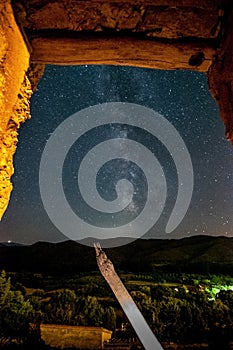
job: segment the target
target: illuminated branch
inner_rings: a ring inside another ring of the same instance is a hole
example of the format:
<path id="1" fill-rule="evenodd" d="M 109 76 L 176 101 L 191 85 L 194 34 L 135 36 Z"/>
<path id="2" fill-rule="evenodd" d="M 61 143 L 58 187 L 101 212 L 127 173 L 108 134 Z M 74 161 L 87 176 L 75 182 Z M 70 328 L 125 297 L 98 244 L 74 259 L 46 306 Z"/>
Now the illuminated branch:
<path id="1" fill-rule="evenodd" d="M 94 244 L 96 252 L 97 263 L 102 274 L 105 279 L 111 288 L 116 297 L 135 331 L 141 342 L 146 350 L 162 350 L 162 347 L 148 325 L 138 308 L 119 277 L 116 272 L 112 263 L 101 248 L 100 243 Z"/>

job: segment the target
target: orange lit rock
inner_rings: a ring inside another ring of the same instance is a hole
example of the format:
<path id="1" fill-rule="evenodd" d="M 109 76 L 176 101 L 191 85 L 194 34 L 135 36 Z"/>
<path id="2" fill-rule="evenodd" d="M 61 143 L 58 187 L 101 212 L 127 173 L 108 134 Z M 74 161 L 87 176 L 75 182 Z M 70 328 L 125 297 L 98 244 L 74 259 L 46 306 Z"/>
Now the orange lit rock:
<path id="1" fill-rule="evenodd" d="M 26 76 L 26 72 L 28 68 L 30 55 L 19 29 L 16 23 L 10 2 L 7 0 L 2 0 L 0 6 L 0 34 L 1 38 L 0 43 L 0 60 L 1 64 L 0 69 L 0 219 L 8 205 L 10 194 L 12 189 L 12 185 L 10 180 L 14 171 L 12 159 L 15 152 L 17 141 L 17 130 L 22 122 L 29 118 L 29 101 L 31 94 L 31 87 L 29 81 Z"/>
<path id="2" fill-rule="evenodd" d="M 160 38 L 172 39 L 181 38 L 213 38 L 218 36 L 219 28 L 216 24 L 218 22 L 219 10 L 225 1 L 213 0 L 152 0 L 148 1 L 132 0 L 119 0 L 115 1 L 101 0 L 97 1 L 63 0 L 44 1 L 40 0 L 29 0 L 24 2 L 24 7 L 21 5 L 22 1 L 18 0 L 13 2 L 23 27 L 34 31 L 49 30 L 90 31 L 103 31 L 107 30 L 122 31 L 130 31 Z"/>

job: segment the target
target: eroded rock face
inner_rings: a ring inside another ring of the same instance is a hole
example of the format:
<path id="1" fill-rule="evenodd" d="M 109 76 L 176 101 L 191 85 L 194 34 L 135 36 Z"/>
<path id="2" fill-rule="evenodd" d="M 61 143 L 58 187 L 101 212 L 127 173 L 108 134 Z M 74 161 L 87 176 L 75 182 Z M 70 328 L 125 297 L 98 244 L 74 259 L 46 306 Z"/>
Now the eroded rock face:
<path id="1" fill-rule="evenodd" d="M 30 97 L 43 73 L 43 68 L 45 63 L 62 64 L 116 64 L 165 69 L 191 69 L 208 73 L 210 90 L 219 104 L 221 116 L 226 126 L 226 136 L 233 144 L 233 26 L 232 22 L 233 10 L 232 0 L 151 0 L 146 2 L 139 0 L 94 1 L 64 0 L 0 0 L 0 219 L 7 207 L 12 187 L 10 179 L 14 171 L 12 161 L 17 142 L 18 129 L 22 123 L 30 117 L 29 108 Z"/>
<path id="2" fill-rule="evenodd" d="M 13 156 L 16 150 L 18 138 L 18 130 L 21 124 L 30 118 L 30 98 L 32 93 L 32 89 L 36 86 L 37 82 L 41 76 L 43 67 L 33 66 L 29 67 L 29 62 L 30 56 L 28 48 L 16 23 L 10 1 L 6 0 L 0 2 L 0 95 L 0 220 L 7 207 L 12 189 L 11 177 L 14 173 L 13 160 Z"/>
<path id="3" fill-rule="evenodd" d="M 0 218 L 6 209 L 8 204 L 9 199 L 12 188 L 11 177 L 14 171 L 13 164 L 13 156 L 15 152 L 17 141 L 17 136 L 19 125 L 29 117 L 29 101 L 31 94 L 31 86 L 26 74 L 29 64 L 29 53 L 15 20 L 10 1 L 5 0 L 0 3 L 0 34 L 1 38 L 0 51 L 0 103 Z"/>
<path id="4" fill-rule="evenodd" d="M 63 29 L 73 31 L 102 31 L 106 30 L 123 31 L 133 31 L 137 33 L 143 33 L 149 36 L 169 39 L 189 37 L 200 38 L 204 38 L 217 37 L 219 30 L 218 24 L 219 12 L 221 9 L 222 1 L 176 1 L 172 0 L 166 1 L 118 1 L 78 1 L 74 0 L 40 1 L 31 0 L 25 1 L 14 0 L 14 4 L 23 27 L 34 30 Z"/>
<path id="5" fill-rule="evenodd" d="M 209 83 L 209 87 L 212 94 L 218 103 L 220 111 L 220 115 L 225 125 L 226 129 L 226 137 L 233 145 L 233 23 L 232 19 L 233 13 L 233 8 L 229 12 L 227 20 L 225 26 L 225 31 L 223 37 L 214 57 L 213 62 L 210 68 L 208 73 Z"/>

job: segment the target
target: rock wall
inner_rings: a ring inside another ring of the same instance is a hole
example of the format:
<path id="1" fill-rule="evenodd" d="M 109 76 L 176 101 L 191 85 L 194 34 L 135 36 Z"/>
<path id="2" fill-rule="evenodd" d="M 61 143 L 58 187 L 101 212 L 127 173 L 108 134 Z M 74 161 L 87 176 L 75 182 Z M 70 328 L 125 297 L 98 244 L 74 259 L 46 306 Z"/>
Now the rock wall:
<path id="1" fill-rule="evenodd" d="M 29 100 L 32 92 L 30 83 L 25 71 L 28 71 L 30 54 L 16 23 L 10 2 L 7 0 L 3 0 L 0 4 L 0 90 L 0 219 L 7 207 L 12 187 L 10 179 L 14 171 L 12 159 L 16 149 L 18 130 L 21 123 L 30 117 L 29 109 Z"/>
<path id="2" fill-rule="evenodd" d="M 23 27 L 34 31 L 51 30 L 88 31 L 98 32 L 107 30 L 122 31 L 131 31 L 135 33 L 140 33 L 158 38 L 172 39 L 189 38 L 203 38 L 208 39 L 217 37 L 220 30 L 219 19 L 228 1 L 218 0 L 152 0 L 148 1 L 132 0 L 117 0 L 113 1 L 103 0 L 89 0 L 85 1 L 75 0 L 55 0 L 51 1 L 39 0 L 14 0 L 13 4 L 21 23 Z"/>
<path id="3" fill-rule="evenodd" d="M 30 118 L 30 98 L 33 91 L 36 87 L 37 83 L 42 75 L 44 66 L 36 64 L 30 64 L 30 47 L 24 37 L 15 19 L 14 13 L 11 5 L 10 0 L 2 0 L 0 3 L 0 220 L 8 205 L 12 188 L 11 177 L 14 173 L 13 160 L 13 156 L 16 150 L 18 139 L 18 130 L 21 124 Z"/>
<path id="4" fill-rule="evenodd" d="M 222 38 L 219 46 L 213 59 L 213 62 L 208 71 L 209 87 L 213 97 L 215 98 L 219 106 L 220 111 L 220 115 L 225 125 L 226 129 L 226 137 L 233 145 L 233 20 L 232 22 L 233 14 L 233 2 L 228 10 L 225 26 Z"/>

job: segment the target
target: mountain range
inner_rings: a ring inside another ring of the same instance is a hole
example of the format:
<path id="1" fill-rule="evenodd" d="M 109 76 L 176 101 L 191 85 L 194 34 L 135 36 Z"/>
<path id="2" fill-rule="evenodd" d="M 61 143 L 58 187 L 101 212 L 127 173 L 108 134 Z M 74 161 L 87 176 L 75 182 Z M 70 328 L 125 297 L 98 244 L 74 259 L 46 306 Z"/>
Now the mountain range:
<path id="1" fill-rule="evenodd" d="M 160 270 L 169 272 L 210 273 L 220 273 L 233 275 L 233 238 L 205 236 L 193 236 L 188 238 L 176 239 L 139 239 L 131 243 L 115 248 L 105 248 L 104 250 L 113 263 L 117 270 L 129 272 L 146 272 Z M 94 248 L 84 245 L 79 242 L 71 241 L 65 241 L 60 243 L 38 242 L 32 245 L 4 244 L 0 243 L 0 268 L 13 272 L 30 272 L 54 274 L 71 274 L 98 270 L 96 261 Z M 122 238 L 122 243 L 124 243 L 124 238 Z"/>

